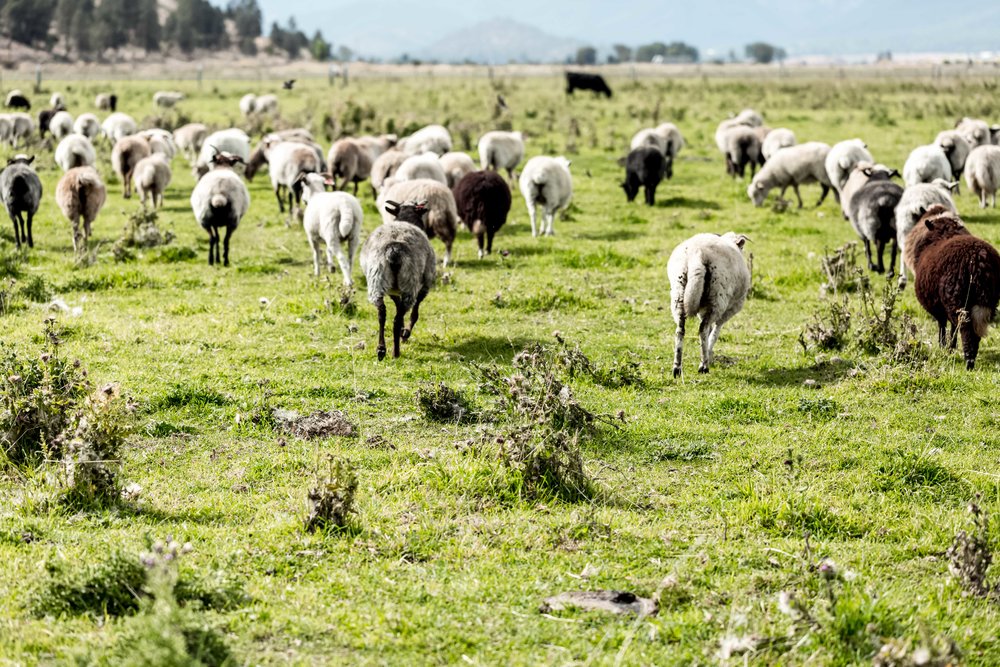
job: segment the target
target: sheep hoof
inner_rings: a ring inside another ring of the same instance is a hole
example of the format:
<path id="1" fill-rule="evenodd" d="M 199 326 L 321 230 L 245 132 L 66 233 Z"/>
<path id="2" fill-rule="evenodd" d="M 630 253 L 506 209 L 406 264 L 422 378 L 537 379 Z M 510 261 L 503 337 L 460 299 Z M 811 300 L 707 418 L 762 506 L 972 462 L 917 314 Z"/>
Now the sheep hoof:
<path id="1" fill-rule="evenodd" d="M 673 376 L 675 379 L 681 376 L 682 371 L 680 366 L 675 366 L 673 369 Z"/>
<path id="2" fill-rule="evenodd" d="M 975 364 L 975 360 L 967 360 L 966 363 L 966 367 L 967 371 L 973 371 L 974 369 Z"/>
<path id="3" fill-rule="evenodd" d="M 377 357 L 378 361 L 382 361 L 385 358 L 386 354 L 386 348 L 383 346 L 381 346 L 377 348 Z"/>
<path id="4" fill-rule="evenodd" d="M 890 269 L 886 274 L 887 278 L 891 278 L 894 277 L 895 273 L 894 270 Z"/>
<path id="5" fill-rule="evenodd" d="M 401 339 L 403 342 L 407 342 L 410 337 L 411 333 L 411 330 L 407 328 L 404 328 L 401 333 Z"/>
<path id="6" fill-rule="evenodd" d="M 698 373 L 701 374 L 706 374 L 710 371 L 709 370 L 708 366 L 703 364 L 704 365 L 699 366 Z"/>

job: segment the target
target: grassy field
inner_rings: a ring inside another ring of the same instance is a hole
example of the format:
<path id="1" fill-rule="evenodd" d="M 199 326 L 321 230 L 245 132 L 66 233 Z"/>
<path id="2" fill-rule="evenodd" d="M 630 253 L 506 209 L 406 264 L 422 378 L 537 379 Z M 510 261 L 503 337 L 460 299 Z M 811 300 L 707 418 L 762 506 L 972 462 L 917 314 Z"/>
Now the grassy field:
<path id="1" fill-rule="evenodd" d="M 168 534 L 194 547 L 181 561 L 181 572 L 237 587 L 244 595 L 231 604 L 188 609 L 195 620 L 221 632 L 234 664 L 472 664 L 477 665 L 870 664 L 879 651 L 903 656 L 884 665 L 919 664 L 920 652 L 970 665 L 997 664 L 998 604 L 966 594 L 945 554 L 957 531 L 970 528 L 969 501 L 991 511 L 1000 505 L 997 336 L 985 340 L 976 372 L 967 373 L 959 355 L 931 349 L 926 359 L 906 362 L 849 345 L 842 350 L 805 352 L 798 340 L 805 324 L 830 307 L 820 298 L 821 256 L 855 238 L 832 198 L 812 209 L 819 188 L 803 188 L 806 209 L 753 208 L 742 184 L 727 177 L 713 141 L 714 126 L 729 113 L 752 105 L 772 127 L 790 127 L 801 141 L 863 137 L 878 161 L 900 168 L 908 153 L 965 114 L 997 121 L 996 81 L 613 81 L 614 99 L 566 98 L 557 79 L 509 80 L 401 78 L 334 88 L 310 81 L 283 95 L 281 126 L 309 126 L 325 145 L 339 132 L 406 132 L 429 122 L 446 123 L 461 150 L 489 128 L 512 127 L 528 133 L 528 155 L 565 154 L 573 160 L 574 204 L 552 238 L 532 239 L 520 194 L 489 258 L 477 262 L 474 238 L 461 231 L 452 268 L 442 271 L 400 360 L 375 361 L 376 319 L 357 266 L 355 312 L 339 308 L 338 277 L 316 281 L 302 228 L 287 228 L 264 176 L 251 183 L 252 208 L 234 236 L 229 269 L 207 266 L 207 238 L 189 211 L 193 177 L 181 156 L 158 223 L 177 239 L 118 263 L 110 250 L 138 201 L 123 199 L 104 145 L 99 151 L 110 197 L 96 225 L 97 263 L 74 267 L 69 229 L 51 197 L 59 175 L 50 146 L 32 148 L 47 193 L 34 227 L 35 248 L 17 259 L 8 222 L 0 226 L 5 270 L 16 274 L 12 305 L 0 319 L 0 341 L 31 358 L 43 351 L 43 318 L 54 313 L 66 358 L 79 358 L 96 383 L 116 381 L 136 407 L 119 479 L 142 486 L 140 499 L 101 508 L 71 508 L 54 501 L 56 466 L 6 466 L 0 479 L 0 664 L 120 664 L 141 617 L 37 611 L 54 564 L 71 572 L 96 570 L 118 551 L 131 559 Z M 619 387 L 598 375 L 559 373 L 583 407 L 611 418 L 579 443 L 591 487 L 581 495 L 528 486 L 495 441 L 512 426 L 480 386 L 484 364 L 509 375 L 513 356 L 535 342 L 558 351 L 555 333 L 601 368 L 637 361 L 642 381 Z M 671 248 L 694 233 L 733 231 L 750 235 L 755 286 L 745 308 L 723 331 L 711 374 L 697 375 L 698 340 L 689 330 L 683 378 L 671 378 L 673 332 L 665 267 Z M 688 140 L 654 207 L 625 203 L 618 163 L 634 130 L 670 119 Z M 117 84 L 122 110 L 149 124 L 199 120 L 222 126 L 238 121 L 237 101 L 252 85 L 177 83 L 190 97 L 165 119 L 153 118 L 152 83 Z M 329 453 L 347 458 L 358 472 L 356 510 L 348 530 L 305 533 L 306 498 Z M 659 614 L 645 618 L 576 611 L 538 613 L 543 598 L 575 589 L 617 589 L 660 598 Z M 341 409 L 355 426 L 355 436 L 306 441 L 247 421 L 262 405 L 298 411 Z M 417 391 L 439 381 L 464 393 L 482 419 L 452 423 L 432 422 L 417 405 Z M 964 186 L 957 204 L 973 233 L 1000 243 L 1000 213 L 980 210 Z M 101 85 L 54 84 L 75 114 L 88 110 Z M 911 287 L 899 297 L 895 312 L 910 314 L 929 344 L 937 327 L 916 303 Z M 368 232 L 380 220 L 366 184 L 361 190 Z M 496 85 L 511 111 L 495 114 Z M 885 279 L 870 275 L 878 302 Z M 49 309 L 51 299 L 63 299 L 70 311 Z M 33 283 L 34 301 L 17 290 Z"/>

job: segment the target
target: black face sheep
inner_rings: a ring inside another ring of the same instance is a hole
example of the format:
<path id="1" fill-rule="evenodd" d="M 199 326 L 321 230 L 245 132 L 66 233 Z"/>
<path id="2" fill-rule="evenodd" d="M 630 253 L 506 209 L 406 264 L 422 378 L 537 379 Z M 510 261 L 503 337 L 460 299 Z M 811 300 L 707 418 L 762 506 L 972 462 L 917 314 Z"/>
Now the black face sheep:
<path id="1" fill-rule="evenodd" d="M 868 181 L 852 197 L 849 212 L 849 218 L 853 227 L 863 241 L 870 269 L 880 273 L 886 272 L 883 262 L 884 250 L 887 243 L 892 242 L 889 270 L 889 276 L 893 275 L 898 247 L 896 242 L 895 209 L 903 194 L 903 188 L 890 181 L 889 173 L 882 171 L 872 171 Z M 871 242 L 876 243 L 878 264 L 872 261 Z"/>
<path id="2" fill-rule="evenodd" d="M 655 194 L 657 187 L 666 174 L 668 160 L 658 148 L 651 146 L 646 146 L 631 150 L 626 159 L 626 175 L 622 185 L 629 202 L 634 201 L 638 193 L 640 186 L 644 188 L 645 203 L 652 207 L 655 202 Z"/>
<path id="3" fill-rule="evenodd" d="M 597 95 L 603 94 L 608 98 L 612 98 L 612 92 L 603 77 L 599 75 L 579 72 L 567 71 L 565 74 L 567 83 L 566 94 L 571 96 L 575 90 L 588 90 L 592 91 Z"/>
<path id="4" fill-rule="evenodd" d="M 37 174 L 31 166 L 34 158 L 22 154 L 8 160 L 7 166 L 0 174 L 0 195 L 14 226 L 16 246 L 19 250 L 23 241 L 29 246 L 33 248 L 32 225 L 33 218 L 38 209 L 42 194 L 42 184 Z"/>
<path id="5" fill-rule="evenodd" d="M 223 152 L 215 154 L 212 159 L 213 168 L 198 181 L 191 196 L 191 204 L 196 219 L 210 236 L 209 265 L 219 263 L 220 228 L 225 228 L 224 248 L 221 260 L 225 266 L 229 266 L 229 249 L 230 237 L 249 208 L 250 195 L 243 181 L 233 170 L 234 165 L 244 162 L 242 157 Z"/>
<path id="6" fill-rule="evenodd" d="M 495 171 L 477 171 L 466 175 L 456 184 L 454 192 L 458 214 L 463 223 L 477 238 L 480 259 L 492 252 L 492 245 L 495 234 L 505 223 L 512 204 L 512 197 L 510 189 L 505 180 Z"/>
<path id="7" fill-rule="evenodd" d="M 423 230 L 430 239 L 439 238 L 445 246 L 443 265 L 447 267 L 451 261 L 452 246 L 456 235 L 459 218 L 454 195 L 446 185 L 430 179 L 417 179 L 396 183 L 384 189 L 378 199 L 379 208 L 384 208 L 388 200 L 401 201 L 423 201 L 428 212 L 420 218 Z M 382 217 L 384 221 L 391 221 L 393 213 L 387 211 Z"/>
<path id="8" fill-rule="evenodd" d="M 963 354 L 967 370 L 973 370 L 978 353 L 980 341 L 986 334 L 1000 301 L 1000 254 L 987 242 L 969 234 L 957 216 L 938 214 L 924 217 L 911 234 L 911 238 L 916 268 L 915 290 L 918 301 L 937 322 L 939 329 L 939 342 L 943 348 L 947 344 L 946 325 L 951 324 L 950 345 L 955 346 L 956 331 L 961 338 Z M 921 227 L 925 228 L 919 238 L 912 235 Z"/>
<path id="9" fill-rule="evenodd" d="M 360 265 L 366 277 L 369 302 L 377 307 L 379 324 L 378 359 L 383 360 L 386 354 L 385 333 L 386 307 L 384 300 L 386 296 L 392 298 L 396 309 L 393 325 L 393 359 L 400 356 L 400 343 L 408 340 L 419 317 L 419 306 L 432 287 L 436 276 L 436 257 L 428 239 L 421 228 L 427 209 L 422 203 L 408 201 L 401 204 L 386 201 L 386 209 L 397 220 L 383 223 L 369 235 L 361 250 Z M 409 327 L 403 328 L 403 321 L 407 311 L 411 311 Z"/>
<path id="10" fill-rule="evenodd" d="M 78 256 L 87 252 L 91 227 L 106 200 L 107 191 L 103 182 L 95 168 L 90 165 L 68 169 L 58 183 L 56 191 L 56 201 L 60 209 L 72 226 L 74 251 Z"/>
<path id="11" fill-rule="evenodd" d="M 672 253 L 668 262 L 668 273 L 671 289 L 671 311 L 677 326 L 675 338 L 674 377 L 680 376 L 682 369 L 682 351 L 686 320 L 700 314 L 701 362 L 698 373 L 707 373 L 713 359 L 715 345 L 723 325 L 741 310 L 750 288 L 751 279 L 750 272 L 741 252 L 748 237 L 730 232 L 720 236 L 708 233 L 698 234 L 679 245 Z"/>

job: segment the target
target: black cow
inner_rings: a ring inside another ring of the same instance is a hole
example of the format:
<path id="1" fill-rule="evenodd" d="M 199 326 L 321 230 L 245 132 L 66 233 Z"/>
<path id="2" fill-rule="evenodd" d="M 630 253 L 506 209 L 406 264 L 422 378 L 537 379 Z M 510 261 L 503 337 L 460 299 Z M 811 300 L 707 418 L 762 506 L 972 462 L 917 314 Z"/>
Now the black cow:
<path id="1" fill-rule="evenodd" d="M 566 71 L 567 87 L 566 92 L 571 95 L 576 90 L 591 90 L 598 94 L 603 94 L 610 99 L 612 92 L 602 76 L 594 74 Z"/>

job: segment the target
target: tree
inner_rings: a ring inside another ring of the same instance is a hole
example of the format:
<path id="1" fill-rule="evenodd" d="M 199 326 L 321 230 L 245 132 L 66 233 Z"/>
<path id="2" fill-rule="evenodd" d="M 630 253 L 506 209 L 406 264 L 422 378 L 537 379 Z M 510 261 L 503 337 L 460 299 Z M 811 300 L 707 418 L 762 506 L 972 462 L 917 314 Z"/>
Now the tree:
<path id="1" fill-rule="evenodd" d="M 754 42 L 745 46 L 745 53 L 746 57 L 756 63 L 763 64 L 767 64 L 775 60 L 783 60 L 787 55 L 784 49 L 777 47 L 765 42 Z"/>
<path id="2" fill-rule="evenodd" d="M 157 7 L 157 0 L 139 0 L 138 4 L 139 8 L 137 24 L 135 30 L 134 44 L 142 48 L 147 52 L 159 51 L 162 34 Z"/>
<path id="3" fill-rule="evenodd" d="M 204 0 L 177 0 L 176 10 L 168 17 L 164 32 L 167 38 L 185 53 L 190 53 L 194 48 L 217 49 L 225 48 L 230 44 L 225 27 L 225 17 L 224 12 Z"/>
<path id="4" fill-rule="evenodd" d="M 231 0 L 226 13 L 234 21 L 239 40 L 239 49 L 245 54 L 254 56 L 257 52 L 255 39 L 262 35 L 262 13 L 256 0 Z"/>
<path id="5" fill-rule="evenodd" d="M 72 44 L 78 55 L 90 54 L 93 49 L 93 31 L 95 6 L 93 0 L 71 0 L 77 5 L 72 17 L 70 26 L 66 36 L 68 42 Z"/>
<path id="6" fill-rule="evenodd" d="M 300 51 L 304 48 L 310 47 L 310 41 L 305 34 L 298 30 L 294 18 L 290 18 L 287 29 L 283 28 L 276 22 L 273 23 L 271 29 L 269 37 L 274 48 L 284 50 L 290 59 L 298 58 Z"/>
<path id="7" fill-rule="evenodd" d="M 629 62 L 633 59 L 633 49 L 623 44 L 614 44 L 612 47 L 614 54 L 615 61 L 620 63 Z"/>
<path id="8" fill-rule="evenodd" d="M 317 30 L 312 39 L 310 45 L 310 53 L 315 60 L 322 62 L 329 61 L 332 57 L 332 44 L 325 40 L 321 32 Z"/>
<path id="9" fill-rule="evenodd" d="M 130 0 L 102 0 L 95 11 L 94 20 L 94 45 L 100 50 L 112 49 L 116 50 L 129 43 L 129 29 L 135 25 L 127 22 L 127 15 L 132 12 L 125 7 L 130 4 Z"/>
<path id="10" fill-rule="evenodd" d="M 597 57 L 597 53 L 595 48 L 590 46 L 584 46 L 586 47 L 581 47 L 577 50 L 575 60 L 576 64 L 583 65 L 592 65 L 596 63 Z"/>
<path id="11" fill-rule="evenodd" d="M 29 45 L 46 40 L 49 35 L 49 27 L 55 14 L 56 4 L 55 0 L 7 0 L 3 5 L 2 13 L 0 13 L 0 20 L 6 33 L 15 41 Z"/>
<path id="12" fill-rule="evenodd" d="M 677 62 L 698 62 L 700 56 L 698 49 L 683 42 L 674 42 L 666 44 L 660 41 L 639 46 L 636 50 L 634 59 L 638 62 L 649 62 L 658 56 L 666 60 Z"/>

